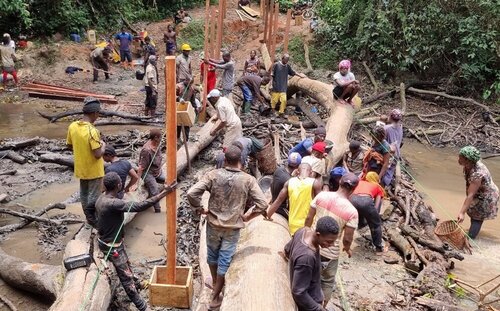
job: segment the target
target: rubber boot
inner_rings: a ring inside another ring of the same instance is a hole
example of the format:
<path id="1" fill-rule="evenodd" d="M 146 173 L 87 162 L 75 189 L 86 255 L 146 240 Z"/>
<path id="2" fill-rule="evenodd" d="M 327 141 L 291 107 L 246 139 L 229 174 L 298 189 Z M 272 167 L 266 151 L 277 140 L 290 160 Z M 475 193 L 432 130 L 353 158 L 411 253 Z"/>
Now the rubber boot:
<path id="1" fill-rule="evenodd" d="M 253 103 L 249 101 L 245 101 L 243 107 L 243 113 L 249 113 L 251 109 L 252 104 Z"/>

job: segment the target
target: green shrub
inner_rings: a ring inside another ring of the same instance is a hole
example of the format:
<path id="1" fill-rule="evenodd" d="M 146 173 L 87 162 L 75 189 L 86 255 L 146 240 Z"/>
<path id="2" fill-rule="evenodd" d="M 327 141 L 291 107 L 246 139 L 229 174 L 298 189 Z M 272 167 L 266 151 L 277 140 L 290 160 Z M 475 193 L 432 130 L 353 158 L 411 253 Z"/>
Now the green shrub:
<path id="1" fill-rule="evenodd" d="M 177 39 L 178 44 L 180 45 L 184 43 L 188 43 L 193 50 L 202 50 L 204 46 L 204 20 L 193 20 L 183 28 L 179 35 Z"/>

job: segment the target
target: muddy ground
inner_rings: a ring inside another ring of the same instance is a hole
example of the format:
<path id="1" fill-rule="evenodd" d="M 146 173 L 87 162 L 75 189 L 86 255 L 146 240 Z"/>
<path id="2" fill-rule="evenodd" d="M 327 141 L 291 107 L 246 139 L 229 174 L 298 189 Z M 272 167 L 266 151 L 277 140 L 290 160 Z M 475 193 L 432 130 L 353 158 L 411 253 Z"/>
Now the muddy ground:
<path id="1" fill-rule="evenodd" d="M 79 184 L 72 176 L 71 170 L 56 164 L 37 162 L 38 153 L 48 150 L 70 155 L 64 141 L 65 133 L 71 118 L 52 124 L 36 115 L 36 110 L 55 113 L 80 107 L 79 103 L 28 98 L 23 91 L 0 94 L 0 137 L 5 142 L 22 137 L 42 136 L 42 144 L 18 152 L 30 161 L 22 166 L 7 159 L 0 159 L 0 171 L 13 169 L 17 171 L 15 175 L 0 176 L 0 194 L 7 193 L 9 197 L 7 206 L 17 209 L 16 203 L 22 203 L 35 209 L 76 196 Z M 106 105 L 106 109 L 137 114 L 141 114 L 144 97 L 141 81 L 136 81 L 134 72 L 115 65 L 111 69 L 114 74 L 110 80 L 92 84 L 90 73 L 80 73 L 70 77 L 63 72 L 68 65 L 89 68 L 88 58 L 91 48 L 84 44 L 61 42 L 20 52 L 23 59 L 22 78 L 84 89 L 89 91 L 117 95 L 119 105 Z M 500 149 L 498 127 L 490 129 L 475 108 L 458 102 L 407 94 L 407 111 L 423 115 L 439 114 L 423 121 L 414 116 L 405 119 L 405 127 L 412 129 L 446 129 L 442 136 L 418 137 L 428 146 L 411 150 L 411 155 L 425 153 L 416 159 L 408 156 L 408 162 L 423 170 L 427 162 L 437 162 L 447 156 L 454 157 L 455 149 L 447 149 L 445 154 L 434 151 L 433 146 L 453 147 L 476 142 L 482 150 L 491 153 L 498 153 Z M 406 297 L 400 281 L 410 277 L 401 264 L 387 265 L 369 249 L 366 231 L 357 232 L 353 258 L 341 257 L 339 289 L 330 307 L 348 310 L 388 310 L 393 308 L 403 310 Z M 164 213 L 157 215 L 148 210 L 137 217 L 127 228 L 126 242 L 134 269 L 142 278 L 148 278 L 153 265 L 161 263 L 164 257 L 162 237 L 154 234 L 164 232 Z M 194 162 L 193 175 L 181 175 L 179 215 L 179 264 L 193 266 L 198 276 L 197 249 L 199 238 L 197 219 L 191 212 L 183 198 L 184 191 L 194 182 L 194 172 L 212 165 L 213 151 L 218 149 L 220 143 L 216 142 Z M 62 247 L 73 235 L 79 225 L 69 225 L 66 232 L 58 237 L 55 248 L 44 252 L 47 241 L 39 237 L 41 231 L 33 225 L 1 238 L 0 246 L 9 253 L 30 261 L 59 264 L 62 254 Z M 475 283 L 485 280 L 489 275 L 500 274 L 500 263 L 497 232 L 490 226 L 478 241 L 474 255 L 466 255 L 465 262 L 457 262 L 455 273 Z M 249 52 L 260 47 L 258 34 L 263 27 L 256 22 L 240 22 L 234 10 L 228 10 L 224 46 L 230 48 L 237 63 L 237 77 Z M 0 282 L 0 293 L 11 298 L 20 309 L 45 310 L 48 304 L 12 289 Z M 105 126 L 100 128 L 104 136 L 118 134 L 126 138 L 132 130 L 146 131 L 150 126 Z M 382 104 L 367 116 L 386 114 L 394 107 L 400 107 L 399 94 L 392 98 L 386 98 L 374 104 Z M 361 66 L 354 65 L 353 71 L 364 86 L 360 96 L 366 98 L 374 94 L 373 89 Z M 148 32 L 159 42 L 169 20 L 146 25 Z M 331 71 L 319 70 L 307 75 L 327 82 L 327 76 Z M 458 205 L 463 198 L 456 190 L 453 195 L 444 193 L 441 203 L 452 198 Z M 70 205 L 65 213 L 82 216 L 79 203 Z M 292 33 L 307 35 L 307 25 L 300 27 L 292 26 Z M 126 300 L 120 292 L 115 309 L 121 311 Z M 427 197 L 435 197 L 442 185 L 425 182 L 435 192 Z M 460 304 L 474 311 L 474 303 L 463 298 Z M 15 221 L 13 217 L 0 217 L 0 226 Z M 366 135 L 367 129 L 364 125 L 357 125 L 352 129 Z M 195 9 L 191 15 L 198 20 L 203 14 L 203 9 Z M 498 184 L 500 173 L 497 161 L 494 173 Z M 416 175 L 419 180 L 431 173 L 422 171 Z M 387 90 L 395 89 L 399 83 L 382 86 Z M 260 116 L 254 114 L 249 120 L 257 122 L 262 120 Z M 321 117 L 327 118 L 325 110 L 318 106 Z M 158 112 L 163 111 L 161 91 Z M 286 112 L 291 115 L 297 114 L 292 106 Z M 405 136 L 410 140 L 413 135 L 406 129 Z M 446 176 L 447 180 L 457 180 L 459 176 Z M 448 216 L 444 211 L 438 212 L 444 220 Z M 164 46 L 159 43 L 159 51 L 164 54 Z M 198 279 L 196 286 L 197 292 L 201 286 Z M 300 72 L 306 70 L 295 65 Z M 279 21 L 284 26 L 283 15 Z M 194 51 L 195 59 L 200 51 Z M 305 116 L 299 115 L 301 120 L 306 120 Z M 435 179 L 442 175 L 432 174 Z M 471 267 L 477 272 L 471 274 Z"/>

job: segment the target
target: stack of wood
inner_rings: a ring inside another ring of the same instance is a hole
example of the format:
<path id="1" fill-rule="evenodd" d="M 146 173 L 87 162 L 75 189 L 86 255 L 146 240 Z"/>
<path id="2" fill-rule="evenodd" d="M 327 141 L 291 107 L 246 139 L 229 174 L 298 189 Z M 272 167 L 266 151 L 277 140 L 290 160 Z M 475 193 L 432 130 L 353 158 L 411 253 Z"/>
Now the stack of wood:
<path id="1" fill-rule="evenodd" d="M 111 95 L 95 94 L 97 93 L 88 92 L 84 90 L 70 88 L 36 82 L 32 82 L 27 84 L 22 87 L 22 90 L 28 91 L 30 97 L 44 98 L 49 99 L 61 100 L 76 101 L 82 102 L 85 97 L 90 96 L 99 99 L 101 102 L 111 104 L 117 104 L 118 102 L 115 96 Z"/>
<path id="2" fill-rule="evenodd" d="M 258 16 L 259 18 L 260 13 L 252 9 L 248 6 L 239 6 L 239 9 L 236 10 L 236 12 L 241 20 L 247 19 L 251 21 L 255 21 Z"/>

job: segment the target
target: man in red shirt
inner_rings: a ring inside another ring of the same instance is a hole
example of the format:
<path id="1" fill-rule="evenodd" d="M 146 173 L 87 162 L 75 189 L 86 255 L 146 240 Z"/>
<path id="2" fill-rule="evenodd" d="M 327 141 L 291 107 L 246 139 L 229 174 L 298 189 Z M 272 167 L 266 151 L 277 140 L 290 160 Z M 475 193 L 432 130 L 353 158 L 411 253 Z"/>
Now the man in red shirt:
<path id="1" fill-rule="evenodd" d="M 364 227 L 367 223 L 371 233 L 372 241 L 377 253 L 383 253 L 383 247 L 381 223 L 381 219 L 379 214 L 380 208 L 384 193 L 380 185 L 365 180 L 361 180 L 351 196 L 350 201 L 358 211 L 359 219 L 358 229 Z"/>

